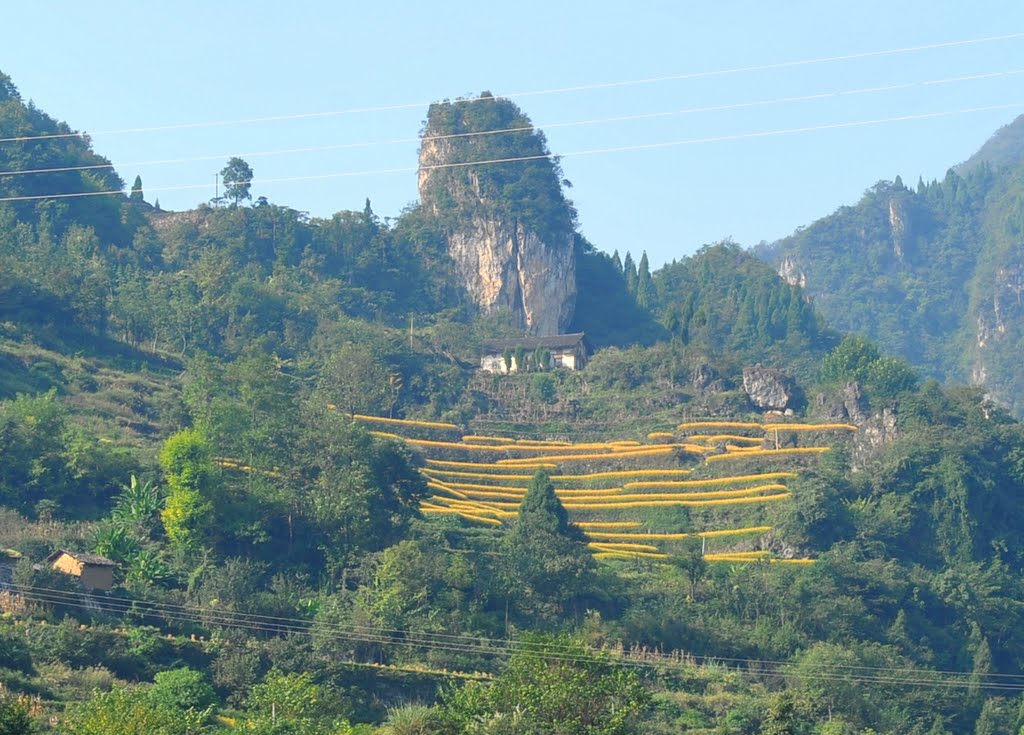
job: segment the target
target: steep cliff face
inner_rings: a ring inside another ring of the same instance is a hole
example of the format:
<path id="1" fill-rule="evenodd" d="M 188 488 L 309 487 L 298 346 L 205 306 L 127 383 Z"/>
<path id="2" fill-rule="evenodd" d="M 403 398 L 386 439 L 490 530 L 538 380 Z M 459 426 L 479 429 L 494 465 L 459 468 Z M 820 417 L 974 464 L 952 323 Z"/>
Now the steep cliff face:
<path id="1" fill-rule="evenodd" d="M 956 382 L 969 382 L 983 386 L 993 398 L 1024 417 L 1024 369 L 1019 358 L 1024 345 L 1024 120 L 1023 116 L 1002 130 L 957 172 L 951 170 L 944 179 L 907 189 L 900 180 L 875 184 L 855 206 L 841 207 L 837 212 L 759 251 L 791 283 L 802 283 L 832 327 L 869 336 L 887 352 L 904 357 L 925 375 Z"/>
<path id="2" fill-rule="evenodd" d="M 565 332 L 573 317 L 576 298 L 574 211 L 562 194 L 558 164 L 549 157 L 543 137 L 513 103 L 486 95 L 479 98 L 431 105 L 420 149 L 419 191 L 422 205 L 443 222 L 452 259 L 467 291 L 484 312 L 507 308 L 530 334 L 545 336 Z M 463 165 L 475 161 L 493 161 L 482 165 Z"/>

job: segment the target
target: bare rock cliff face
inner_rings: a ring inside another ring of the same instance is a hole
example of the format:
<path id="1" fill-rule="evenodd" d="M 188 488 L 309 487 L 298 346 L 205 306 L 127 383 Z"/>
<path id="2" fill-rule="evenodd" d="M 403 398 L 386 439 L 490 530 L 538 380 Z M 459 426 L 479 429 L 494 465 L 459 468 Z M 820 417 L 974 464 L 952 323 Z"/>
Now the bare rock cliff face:
<path id="1" fill-rule="evenodd" d="M 449 253 L 468 293 L 485 313 L 504 308 L 511 310 L 523 328 L 532 335 L 547 336 L 565 332 L 573 317 L 577 292 L 571 206 L 562 199 L 554 167 L 547 158 L 527 162 L 533 169 L 503 169 L 499 172 L 471 167 L 447 167 L 450 163 L 471 160 L 487 160 L 488 153 L 465 138 L 450 138 L 450 131 L 434 125 L 431 114 L 420 149 L 419 189 L 421 204 L 445 222 Z M 507 198 L 489 177 L 502 176 L 501 189 L 528 188 L 538 179 L 546 186 L 548 198 L 556 204 L 544 222 L 514 199 Z M 530 183 L 507 180 L 520 170 Z M 555 226 L 546 226 L 553 219 Z"/>
<path id="2" fill-rule="evenodd" d="M 979 279 L 975 285 L 977 295 L 975 340 L 972 351 L 971 380 L 974 384 L 986 386 L 994 397 L 1019 414 L 1024 403 L 1019 396 L 1020 380 L 1006 379 L 1014 366 L 1019 364 L 1019 346 L 1024 338 L 1024 243 L 1004 255 L 1001 263 L 991 274 Z"/>
<path id="3" fill-rule="evenodd" d="M 572 318 L 576 299 L 575 262 L 572 241 L 545 243 L 536 232 L 518 222 L 497 218 L 470 218 L 462 227 L 448 234 L 448 248 L 466 287 L 474 301 L 485 311 L 508 307 L 530 334 L 545 336 L 564 333 Z"/>

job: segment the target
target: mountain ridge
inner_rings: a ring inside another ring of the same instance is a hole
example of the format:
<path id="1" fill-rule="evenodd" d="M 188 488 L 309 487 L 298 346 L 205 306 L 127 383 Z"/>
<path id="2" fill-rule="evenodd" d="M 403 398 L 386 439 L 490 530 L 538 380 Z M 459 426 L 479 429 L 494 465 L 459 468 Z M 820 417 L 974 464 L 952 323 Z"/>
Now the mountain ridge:
<path id="1" fill-rule="evenodd" d="M 907 188 L 899 178 L 874 184 L 855 205 L 846 205 L 775 243 L 753 249 L 759 256 L 773 264 L 787 281 L 800 283 L 828 321 L 843 331 L 864 334 L 925 372 L 944 381 L 978 383 L 1019 416 L 1024 408 L 1019 396 L 1024 388 L 1024 373 L 1012 357 L 1024 332 L 1018 296 L 1024 265 L 1021 260 L 1024 213 L 1024 115 L 996 133 L 967 163 L 949 171 L 944 179 Z"/>

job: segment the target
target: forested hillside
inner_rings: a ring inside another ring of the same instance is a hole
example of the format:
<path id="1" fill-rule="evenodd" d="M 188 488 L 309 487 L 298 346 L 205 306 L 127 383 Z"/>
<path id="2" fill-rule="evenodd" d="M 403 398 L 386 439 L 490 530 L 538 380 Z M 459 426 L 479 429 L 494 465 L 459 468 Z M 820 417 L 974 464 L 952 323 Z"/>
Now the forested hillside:
<path id="1" fill-rule="evenodd" d="M 846 206 L 758 253 L 777 266 L 789 281 L 803 285 L 821 314 L 837 329 L 866 335 L 889 352 L 902 356 L 926 374 L 945 380 L 980 384 L 1019 417 L 1024 376 L 1018 362 L 1024 321 L 1020 302 L 1024 172 L 1022 119 L 1000 130 L 978 153 L 943 179 L 907 188 L 898 176 L 894 182 L 883 181 L 870 188 L 855 206 Z"/>
<path id="2" fill-rule="evenodd" d="M 831 329 L 801 289 L 731 242 L 715 244 L 652 273 L 646 255 L 605 256 L 560 212 L 550 228 L 571 228 L 578 291 L 574 322 L 595 349 L 583 370 L 553 369 L 536 352 L 530 370 L 504 375 L 477 371 L 480 343 L 500 337 L 527 339 L 515 315 L 499 308 L 486 314 L 459 285 L 446 247 L 454 223 L 418 205 L 386 221 L 367 202 L 323 220 L 251 195 L 243 160 L 227 161 L 228 197 L 181 212 L 159 211 L 138 180 L 129 194 L 31 199 L 49 193 L 86 194 L 122 184 L 104 160 L 67 126 L 26 104 L 3 76 L 0 124 L 0 142 L 2 171 L 71 170 L 0 178 L 0 732 L 317 735 L 484 734 L 954 735 L 1021 732 L 1024 652 L 1023 428 L 978 388 L 944 387 L 870 341 Z M 994 173 L 983 170 L 915 192 L 886 184 L 870 196 L 925 201 L 992 196 Z M 946 328 L 921 320 L 923 349 L 945 349 Z M 530 199 L 530 179 L 503 182 L 516 207 Z M 910 333 L 913 314 L 900 312 L 893 324 Z"/>

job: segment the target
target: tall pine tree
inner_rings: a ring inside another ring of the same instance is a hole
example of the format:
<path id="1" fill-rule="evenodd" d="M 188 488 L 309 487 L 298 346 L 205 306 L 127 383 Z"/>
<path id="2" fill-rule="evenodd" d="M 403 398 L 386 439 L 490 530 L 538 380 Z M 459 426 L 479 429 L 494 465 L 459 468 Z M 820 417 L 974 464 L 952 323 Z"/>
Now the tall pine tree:
<path id="1" fill-rule="evenodd" d="M 502 543 L 502 578 L 510 612 L 515 612 L 535 624 L 540 621 L 556 622 L 588 591 L 594 568 L 594 561 L 585 544 L 585 537 L 580 529 L 569 522 L 568 513 L 557 496 L 549 475 L 539 469 L 532 479 L 520 507 L 518 516 Z"/>
<path id="2" fill-rule="evenodd" d="M 623 273 L 625 280 L 627 289 L 632 296 L 636 297 L 637 291 L 638 275 L 636 266 L 630 253 L 627 250 L 623 264 Z"/>
<path id="3" fill-rule="evenodd" d="M 140 203 L 144 202 L 144 197 L 142 181 L 140 175 L 137 175 L 131 188 L 129 197 L 130 201 Z"/>
<path id="4" fill-rule="evenodd" d="M 648 257 L 645 250 L 640 259 L 637 277 L 636 292 L 636 298 L 638 305 L 644 308 L 649 308 L 653 300 L 653 292 L 654 288 L 649 266 Z"/>

